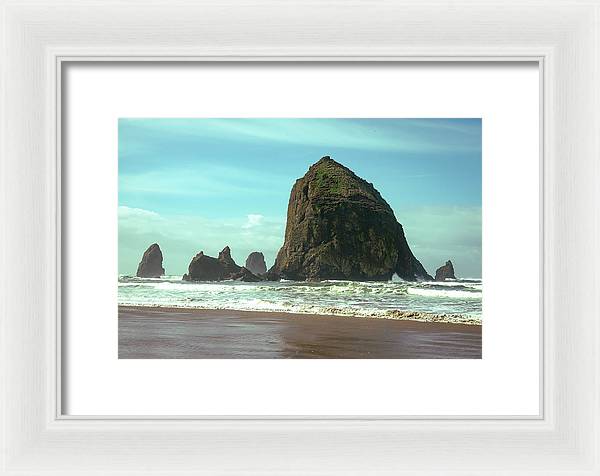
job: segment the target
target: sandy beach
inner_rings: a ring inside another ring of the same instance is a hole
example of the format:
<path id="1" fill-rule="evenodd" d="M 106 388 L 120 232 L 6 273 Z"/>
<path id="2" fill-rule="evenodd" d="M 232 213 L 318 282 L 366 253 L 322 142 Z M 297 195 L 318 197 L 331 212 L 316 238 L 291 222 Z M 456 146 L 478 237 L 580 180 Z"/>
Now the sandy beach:
<path id="1" fill-rule="evenodd" d="M 481 359 L 481 326 L 401 320 L 360 318 L 267 312 L 119 306 L 119 359 L 173 359 L 177 358 L 198 359 L 254 358 L 258 359 L 277 358 L 370 358 L 437 359 L 442 358 Z"/>

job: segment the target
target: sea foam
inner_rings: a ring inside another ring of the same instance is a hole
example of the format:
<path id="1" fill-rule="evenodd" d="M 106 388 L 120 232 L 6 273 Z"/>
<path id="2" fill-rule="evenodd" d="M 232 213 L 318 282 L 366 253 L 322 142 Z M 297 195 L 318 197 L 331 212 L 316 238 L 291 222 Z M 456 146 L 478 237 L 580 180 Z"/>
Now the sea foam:
<path id="1" fill-rule="evenodd" d="M 360 317 L 474 324 L 481 324 L 482 285 L 480 281 L 425 282 L 411 283 L 397 280 L 389 282 L 359 282 L 347 281 L 299 282 L 289 281 L 248 283 L 233 281 L 209 282 L 192 282 L 182 281 L 181 276 L 170 276 L 156 279 L 149 279 L 121 276 L 119 280 L 118 303 L 124 305 L 174 307 L 205 309 L 229 309 L 243 311 L 279 312 L 333 315 L 343 317 Z"/>

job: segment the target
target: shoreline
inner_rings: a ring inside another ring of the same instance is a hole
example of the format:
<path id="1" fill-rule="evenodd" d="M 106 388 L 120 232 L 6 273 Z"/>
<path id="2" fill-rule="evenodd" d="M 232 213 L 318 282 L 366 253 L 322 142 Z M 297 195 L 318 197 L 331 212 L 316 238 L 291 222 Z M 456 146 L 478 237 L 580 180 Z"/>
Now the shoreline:
<path id="1" fill-rule="evenodd" d="M 482 321 L 462 314 L 439 314 L 416 311 L 389 310 L 389 314 L 385 316 L 365 315 L 315 313 L 310 313 L 263 310 L 210 309 L 187 307 L 151 305 L 144 305 L 118 304 L 119 310 L 123 309 L 156 310 L 168 312 L 178 312 L 182 311 L 203 312 L 215 314 L 221 313 L 225 315 L 234 313 L 242 315 L 247 314 L 248 316 L 264 314 L 272 314 L 280 316 L 315 317 L 352 319 L 386 320 L 404 322 L 417 322 L 425 324 L 446 324 L 454 326 L 482 327 Z M 453 316 L 464 319 L 466 322 L 453 322 L 444 320 Z"/>
<path id="2" fill-rule="evenodd" d="M 482 326 L 447 322 L 424 322 L 406 319 L 383 319 L 364 317 L 353 317 L 277 312 L 194 309 L 188 308 L 132 306 L 118 305 L 119 358 L 126 359 L 194 359 L 201 358 L 218 359 L 241 358 L 379 358 L 434 359 L 439 358 L 480 359 Z"/>

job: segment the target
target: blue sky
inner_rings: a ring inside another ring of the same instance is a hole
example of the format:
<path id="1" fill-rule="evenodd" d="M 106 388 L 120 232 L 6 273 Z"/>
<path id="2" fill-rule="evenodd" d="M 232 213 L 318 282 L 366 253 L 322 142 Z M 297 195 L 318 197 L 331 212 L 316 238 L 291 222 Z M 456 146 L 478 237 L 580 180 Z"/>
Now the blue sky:
<path id="1" fill-rule="evenodd" d="M 119 274 L 134 274 L 143 251 L 153 242 L 158 242 L 163 250 L 165 272 L 175 275 L 185 273 L 190 260 L 199 250 L 214 256 L 226 245 L 230 245 L 235 261 L 242 265 L 250 251 L 263 251 L 269 268 L 283 242 L 288 199 L 294 181 L 305 174 L 309 166 L 326 154 L 351 169 L 359 176 L 373 183 L 393 209 L 399 222 L 403 224 L 411 249 L 431 274 L 448 259 L 454 260 L 457 276 L 481 277 L 481 119 L 119 119 Z"/>

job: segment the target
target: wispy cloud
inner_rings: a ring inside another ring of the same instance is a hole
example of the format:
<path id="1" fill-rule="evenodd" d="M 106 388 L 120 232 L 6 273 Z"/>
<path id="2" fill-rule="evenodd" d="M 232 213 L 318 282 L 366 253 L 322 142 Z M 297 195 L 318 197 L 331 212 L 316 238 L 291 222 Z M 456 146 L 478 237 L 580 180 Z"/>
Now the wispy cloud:
<path id="1" fill-rule="evenodd" d="M 458 152 L 476 150 L 480 148 L 479 134 L 480 124 L 466 121 L 460 124 L 447 122 L 442 120 L 401 120 L 400 127 L 390 121 L 345 119 L 332 120 L 324 119 L 174 119 L 143 120 L 137 119 L 121 119 L 119 124 L 148 131 L 150 136 L 158 134 L 168 134 L 197 139 L 206 138 L 256 143 L 275 142 L 307 146 L 338 147 L 377 151 L 401 151 L 417 153 L 441 151 L 450 148 Z M 436 140 L 431 140 L 429 133 L 423 133 L 423 129 L 431 129 L 433 126 L 443 133 L 437 133 Z"/>
<path id="2" fill-rule="evenodd" d="M 124 193 L 141 193 L 157 195 L 168 195 L 198 197 L 231 196 L 236 194 L 249 195 L 268 195 L 273 193 L 272 184 L 280 182 L 282 178 L 266 172 L 258 172 L 250 170 L 219 165 L 207 165 L 200 169 L 189 166 L 155 169 L 133 173 L 124 172 L 119 174 L 119 192 Z"/>
<path id="3" fill-rule="evenodd" d="M 119 219 L 130 220 L 134 220 L 139 219 L 143 221 L 146 220 L 160 220 L 160 216 L 158 213 L 148 210 L 138 208 L 123 206 L 119 206 L 118 211 Z"/>

